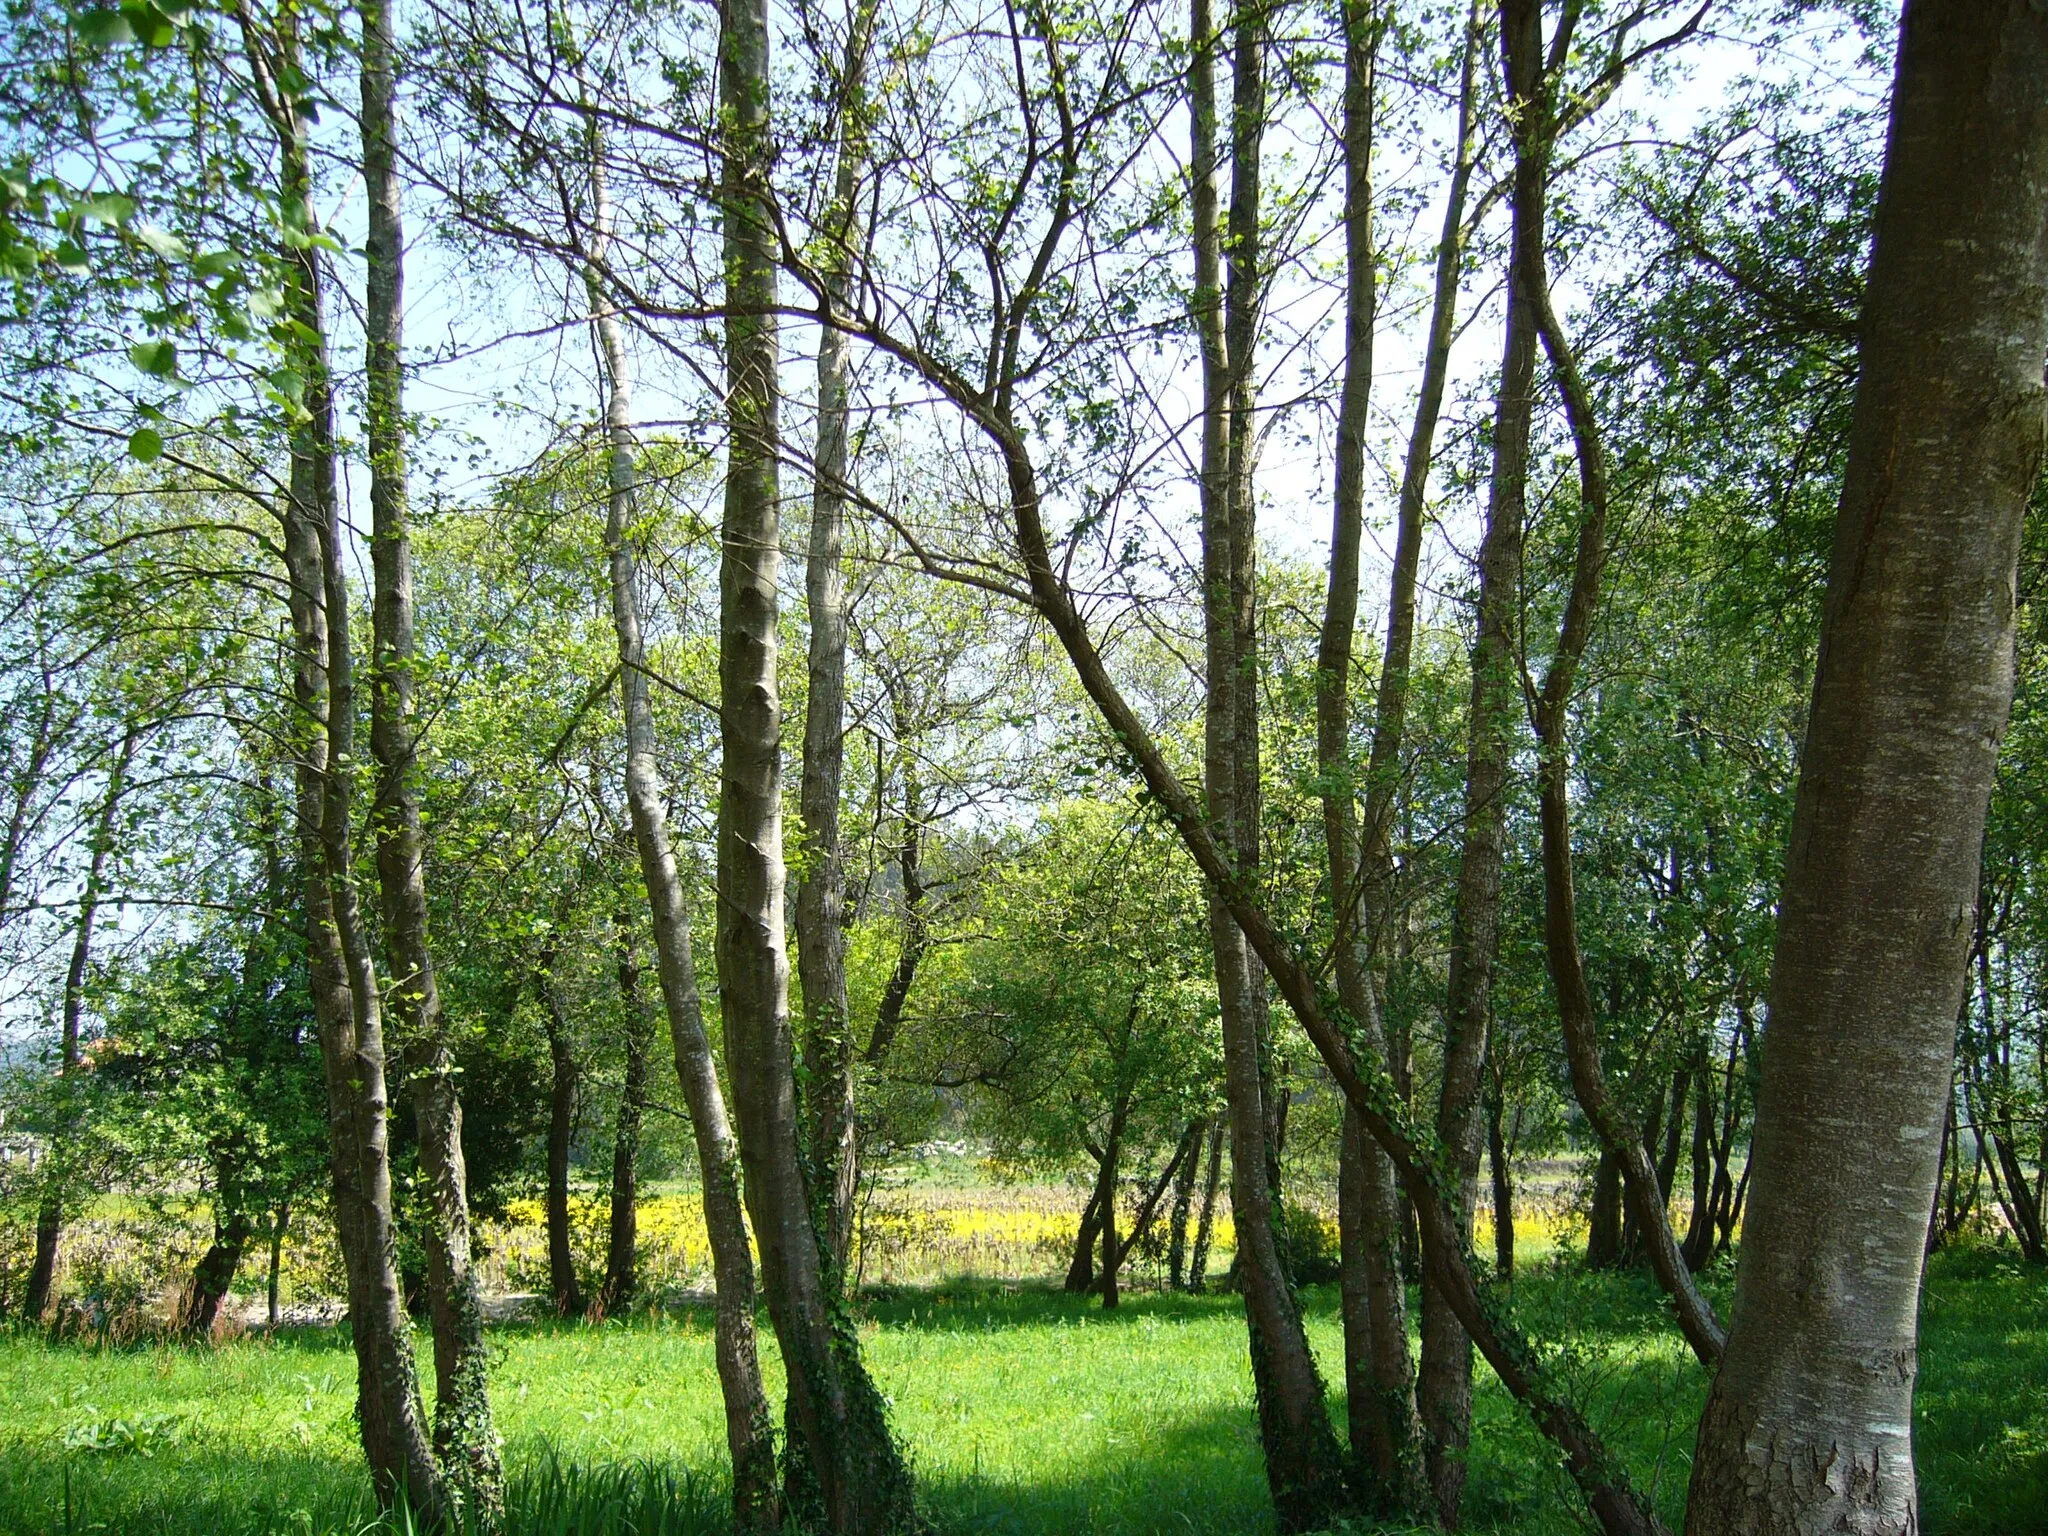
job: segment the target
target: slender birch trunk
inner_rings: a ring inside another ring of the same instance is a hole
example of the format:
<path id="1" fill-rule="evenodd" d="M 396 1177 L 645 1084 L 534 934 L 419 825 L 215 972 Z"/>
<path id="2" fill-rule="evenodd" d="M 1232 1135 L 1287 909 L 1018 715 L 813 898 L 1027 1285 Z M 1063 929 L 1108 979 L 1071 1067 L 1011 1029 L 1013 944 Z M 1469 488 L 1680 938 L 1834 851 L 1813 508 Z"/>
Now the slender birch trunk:
<path id="1" fill-rule="evenodd" d="M 2048 352 L 2048 10 L 2022 0 L 1955 6 L 1907 0 L 1859 345 L 1860 373 L 1781 903 L 1754 1139 L 1754 1194 L 1741 1245 L 1731 1332 L 1700 1426 L 1685 1527 L 1692 1536 L 1840 1532 L 1901 1536 L 1920 1529 L 1911 1437 L 1919 1283 L 1974 919 L 1985 813 L 2012 691 L 2018 549 L 2048 430 L 2041 361 Z"/>
<path id="2" fill-rule="evenodd" d="M 374 815 L 389 1007 L 410 1077 L 427 1216 L 425 1233 L 436 1384 L 434 1439 L 445 1477 L 468 1511 L 488 1525 L 503 1509 L 503 1469 L 491 1413 L 483 1310 L 472 1258 L 461 1106 L 428 938 L 424 873 L 425 849 L 415 777 L 417 742 L 414 719 L 413 606 L 403 388 L 403 227 L 396 153 L 394 46 L 389 0 L 366 0 L 360 5 L 362 168 L 368 195 L 366 239 L 366 437 L 369 450 L 373 580 L 370 747 L 378 769 Z"/>
<path id="3" fill-rule="evenodd" d="M 755 1327 L 756 1290 L 753 1258 L 742 1208 L 740 1160 L 703 1015 L 695 969 L 686 893 L 672 844 L 659 769 L 638 592 L 637 527 L 638 452 L 631 407 L 632 376 L 623 327 L 604 290 L 601 263 L 609 256 L 610 212 L 600 145 L 592 145 L 594 246 L 585 272 L 592 319 L 605 369 L 608 484 L 606 535 L 612 615 L 618 641 L 628 810 L 655 937 L 658 976 L 678 1075 L 695 1139 L 716 1292 L 715 1349 L 732 1466 L 735 1522 L 743 1532 L 778 1529 L 782 1514 L 775 1476 L 774 1430 L 759 1366 Z"/>

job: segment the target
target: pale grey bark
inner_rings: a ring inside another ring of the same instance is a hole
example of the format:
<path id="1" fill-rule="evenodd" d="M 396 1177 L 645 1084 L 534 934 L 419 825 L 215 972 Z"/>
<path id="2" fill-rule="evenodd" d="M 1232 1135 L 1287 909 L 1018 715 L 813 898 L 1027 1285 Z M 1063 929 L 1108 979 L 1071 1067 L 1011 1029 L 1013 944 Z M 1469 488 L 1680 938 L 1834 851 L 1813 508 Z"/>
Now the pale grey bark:
<path id="1" fill-rule="evenodd" d="M 2045 431 L 2043 359 L 2048 353 L 2048 9 L 2025 0 L 1948 5 L 1909 0 L 1904 13 L 1859 350 L 1860 373 L 1782 895 L 1754 1139 L 1754 1190 L 1740 1251 L 1730 1338 L 1700 1427 L 1686 1524 L 1691 1536 L 1803 1536 L 1823 1532 L 1902 1536 L 1920 1529 L 1911 1435 L 1919 1284 L 1977 898 L 1984 817 L 2013 683 L 2017 564 L 2024 510 L 2039 481 Z"/>
<path id="2" fill-rule="evenodd" d="M 686 894 L 671 840 L 659 768 L 638 591 L 637 526 L 638 451 L 631 406 L 632 374 L 623 325 L 606 295 L 598 265 L 608 256 L 610 216 L 600 153 L 592 155 L 594 248 L 586 274 L 592 319 L 605 369 L 608 488 L 606 534 L 611 608 L 619 650 L 627 806 L 655 936 L 658 975 L 679 1079 L 691 1120 L 716 1289 L 716 1356 L 732 1465 L 735 1520 L 742 1530 L 768 1531 L 782 1524 L 776 1483 L 773 1423 L 762 1383 L 755 1332 L 756 1277 L 742 1205 L 740 1160 L 703 1015 L 695 968 Z"/>

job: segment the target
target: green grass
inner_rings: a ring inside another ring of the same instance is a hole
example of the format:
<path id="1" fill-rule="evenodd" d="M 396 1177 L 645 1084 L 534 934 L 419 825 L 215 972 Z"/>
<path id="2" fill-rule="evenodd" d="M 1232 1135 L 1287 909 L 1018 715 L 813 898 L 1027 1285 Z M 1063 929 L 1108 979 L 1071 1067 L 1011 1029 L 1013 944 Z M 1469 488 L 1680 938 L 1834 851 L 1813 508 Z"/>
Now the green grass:
<path id="1" fill-rule="evenodd" d="M 962 1285 L 867 1298 L 863 1342 L 941 1532 L 1184 1536 L 1271 1531 L 1252 1418 L 1241 1311 L 1234 1297 L 1131 1296 L 1117 1314 L 1041 1289 Z M 350 1419 L 353 1359 L 339 1333 L 312 1330 L 206 1348 L 165 1345 L 105 1350 L 18 1334 L 0 1340 L 0 1533 L 122 1532 L 143 1536 L 315 1536 L 360 1532 L 372 1519 Z M 577 1532 L 714 1533 L 720 1524 L 722 1435 L 706 1317 L 679 1312 L 594 1327 L 533 1324 L 498 1330 L 494 1394 L 513 1478 L 514 1536 Z M 1918 1427 L 1926 1531 L 1935 1536 L 2048 1533 L 2048 1278 L 1984 1254 L 1938 1260 L 1925 1303 Z M 1637 1277 L 1584 1277 L 1562 1268 L 1527 1277 L 1517 1300 L 1535 1336 L 1569 1341 L 1560 1361 L 1597 1423 L 1675 1521 L 1703 1385 L 1648 1284 Z M 1483 1369 L 1467 1509 L 1473 1530 L 1562 1534 L 1583 1529 L 1547 1450 Z M 1315 1343 L 1329 1373 L 1339 1360 L 1333 1294 L 1319 1289 L 1306 1297 Z"/>

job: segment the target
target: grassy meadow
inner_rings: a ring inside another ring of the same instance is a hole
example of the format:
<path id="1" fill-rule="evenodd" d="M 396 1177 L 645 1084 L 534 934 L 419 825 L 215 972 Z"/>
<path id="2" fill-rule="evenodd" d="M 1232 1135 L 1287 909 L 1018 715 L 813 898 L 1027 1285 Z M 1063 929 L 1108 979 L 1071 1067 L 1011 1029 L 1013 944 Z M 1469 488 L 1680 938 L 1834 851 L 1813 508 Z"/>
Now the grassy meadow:
<path id="1" fill-rule="evenodd" d="M 1036 1282 L 959 1280 L 871 1285 L 860 1301 L 862 1343 L 916 1467 L 936 1531 L 993 1536 L 1199 1536 L 1270 1531 L 1237 1298 L 1137 1291 L 1113 1314 Z M 199 1346 L 141 1337 L 123 1344 L 0 1334 L 0 1532 L 63 1536 L 356 1536 L 376 1526 L 351 1424 L 352 1357 L 338 1328 L 250 1332 Z M 698 1304 L 676 1300 L 597 1325 L 513 1320 L 496 1328 L 495 1402 L 513 1476 L 511 1533 L 710 1532 L 720 1526 L 722 1441 L 708 1316 Z M 1939 1256 L 1925 1291 L 1918 1432 L 1930 1536 L 2048 1532 L 2048 1284 L 1991 1250 Z M 1676 1520 L 1703 1382 L 1642 1276 L 1587 1276 L 1540 1245 L 1554 1234 L 1539 1216 L 1517 1301 L 1534 1335 L 1559 1343 L 1558 1361 L 1637 1476 Z M 1468 1510 L 1473 1530 L 1542 1533 L 1583 1529 L 1544 1446 L 1482 1367 Z M 935 1196 L 918 1203 L 927 1237 L 948 1244 L 1052 1244 L 1019 1214 L 944 1218 L 958 1201 Z M 1305 1294 L 1314 1339 L 1328 1374 L 1341 1358 L 1333 1286 Z M 780 1375 L 764 1320 L 763 1338 L 772 1390 Z M 881 1268 L 915 1268 L 901 1252 Z"/>

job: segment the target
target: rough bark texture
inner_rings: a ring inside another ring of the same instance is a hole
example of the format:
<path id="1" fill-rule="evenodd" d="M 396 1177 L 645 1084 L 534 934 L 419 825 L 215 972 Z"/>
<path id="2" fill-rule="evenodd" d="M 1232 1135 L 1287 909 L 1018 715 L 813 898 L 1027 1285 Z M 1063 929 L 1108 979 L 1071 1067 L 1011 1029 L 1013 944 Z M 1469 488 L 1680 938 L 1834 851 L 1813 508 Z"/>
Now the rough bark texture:
<path id="1" fill-rule="evenodd" d="M 684 886 L 671 841 L 659 769 L 639 601 L 636 538 L 638 459 L 631 407 L 631 370 L 622 323 L 605 298 L 597 266 L 609 241 L 610 216 L 599 146 L 594 145 L 592 187 L 596 247 L 586 280 L 607 383 L 608 497 L 606 533 L 612 613 L 619 652 L 628 811 L 652 922 L 660 986 L 677 1072 L 694 1135 L 716 1294 L 715 1351 L 732 1465 L 735 1522 L 742 1531 L 769 1531 L 780 1527 L 782 1512 L 776 1484 L 773 1423 L 762 1384 L 755 1331 L 756 1290 L 753 1257 L 742 1206 L 740 1161 L 702 1011 Z"/>
<path id="2" fill-rule="evenodd" d="M 281 513 L 292 632 L 296 817 L 312 1002 L 319 1030 L 328 1104 L 330 1157 L 338 1241 L 346 1272 L 351 1336 L 357 1361 L 357 1419 L 377 1496 L 387 1506 L 401 1496 L 426 1521 L 440 1520 L 448 1507 L 424 1417 L 396 1265 L 381 998 L 354 884 L 355 702 L 343 534 L 336 491 L 333 389 L 324 322 L 323 263 L 317 246 L 295 243 L 286 250 L 286 309 L 298 332 L 292 362 L 303 381 L 302 414 L 292 431 L 290 478 Z M 245 4 L 236 13 L 261 102 L 280 151 L 280 201 L 288 219 L 306 230 L 316 228 L 297 22 L 287 14 L 271 29 Z"/>
<path id="3" fill-rule="evenodd" d="M 717 868 L 717 951 L 726 1042 L 750 1215 L 761 1258 L 764 1289 L 787 1371 L 790 1405 L 829 1528 L 865 1536 L 908 1529 L 916 1521 L 911 1477 L 889 1430 L 882 1400 L 861 1363 L 856 1336 L 840 1312 L 805 1181 L 794 1084 L 785 939 L 780 700 L 777 671 L 779 530 L 776 288 L 777 248 L 769 210 L 769 25 L 765 0 L 729 0 L 722 8 L 717 70 L 721 128 L 719 195 L 724 221 L 726 383 L 728 420 L 720 573 L 720 784 Z"/>
<path id="4" fill-rule="evenodd" d="M 1445 1150 L 1451 1216 L 1469 1237 L 1483 1134 L 1482 1098 L 1500 910 L 1507 772 L 1515 714 L 1521 703 L 1514 634 L 1538 330 L 1524 275 L 1542 255 L 1544 166 L 1541 156 L 1520 152 L 1523 136 L 1517 135 L 1506 322 L 1485 527 L 1478 557 L 1477 625 L 1472 654 L 1464 803 L 1464 834 L 1456 882 L 1445 1017 L 1445 1041 L 1436 1130 Z M 1451 1302 L 1426 1276 L 1422 1295 L 1420 1407 L 1425 1429 L 1429 1478 L 1440 1521 L 1453 1529 L 1459 1521 L 1472 1402 L 1472 1349 Z M 1503 8 L 1503 53 L 1512 58 L 1529 31 L 1540 54 L 1540 9 L 1527 0 Z M 1533 109 L 1533 100 L 1517 94 L 1517 112 Z"/>
<path id="5" fill-rule="evenodd" d="M 1390 1054 L 1370 969 L 1370 926 L 1352 772 L 1350 686 L 1360 570 L 1367 433 L 1378 295 L 1372 181 L 1376 58 L 1384 23 L 1371 0 L 1347 0 L 1343 10 L 1345 45 L 1344 135 L 1347 280 L 1344 362 L 1338 420 L 1334 510 L 1325 607 L 1318 645 L 1317 746 L 1337 992 L 1358 1046 L 1381 1060 Z M 1374 1512 L 1407 1513 L 1422 1507 L 1421 1446 L 1398 1265 L 1399 1200 L 1391 1165 L 1348 1112 L 1340 1153 L 1339 1202 L 1341 1297 L 1352 1480 L 1361 1504 Z"/>
<path id="6" fill-rule="evenodd" d="M 1264 27 L 1255 7 L 1241 13 L 1233 42 L 1232 183 L 1227 291 L 1216 191 L 1217 119 L 1214 60 L 1220 44 L 1206 0 L 1195 0 L 1191 12 L 1195 310 L 1203 363 L 1201 490 L 1207 677 L 1205 752 L 1208 812 L 1218 842 L 1229 850 L 1233 882 L 1254 884 L 1258 857 L 1256 609 L 1251 545 L 1254 521 L 1250 479 L 1252 349 L 1257 335 L 1259 159 L 1264 113 Z M 1279 1250 L 1265 1075 L 1265 977 L 1219 892 L 1211 897 L 1210 925 L 1221 1010 L 1238 1278 L 1245 1297 L 1251 1361 L 1268 1482 L 1282 1531 L 1322 1529 L 1344 1508 L 1346 1496 L 1336 1438 L 1329 1422 L 1324 1391 Z"/>
<path id="7" fill-rule="evenodd" d="M 403 230 L 396 159 L 392 22 L 387 0 L 361 4 L 362 169 L 368 196 L 365 250 L 366 420 L 372 517 L 371 550 L 374 585 L 371 668 L 371 749 L 378 769 L 374 822 L 385 962 L 390 979 L 386 1000 L 411 1082 L 427 1223 L 424 1233 L 436 1379 L 434 1438 L 444 1477 L 463 1506 L 488 1525 L 503 1507 L 503 1471 L 488 1395 L 488 1357 L 480 1292 L 472 1261 L 460 1098 L 428 940 L 424 871 L 425 847 L 414 770 L 417 746 L 413 713 L 413 609 L 402 370 Z"/>
<path id="8" fill-rule="evenodd" d="M 802 857 L 794 910 L 798 968 L 804 1002 L 803 1052 L 807 1154 L 835 1285 L 850 1252 L 858 1175 L 853 1036 L 846 993 L 842 857 L 838 824 L 843 765 L 847 625 L 843 546 L 849 463 L 849 339 L 841 329 L 821 326 L 817 362 L 817 419 L 806 584 L 808 616 L 807 685 L 799 801 Z M 824 271 L 827 304 L 836 312 L 846 311 L 855 244 L 860 240 L 859 180 L 865 156 L 866 103 L 863 91 L 871 5 L 857 9 L 842 70 L 837 106 L 839 131 Z"/>
<path id="9" fill-rule="evenodd" d="M 2023 511 L 2039 476 L 2044 430 L 2042 360 L 2048 352 L 2048 10 L 2024 0 L 1945 5 L 1909 0 L 1904 17 L 1860 345 L 1861 368 L 1781 903 L 1754 1141 L 1754 1192 L 1740 1253 L 1731 1337 L 1700 1428 L 1686 1527 L 1695 1536 L 1836 1532 L 1890 1536 L 1919 1529 L 1910 1433 L 1918 1286 L 1973 920 L 1984 816 L 2012 685 L 2016 566 Z"/>

